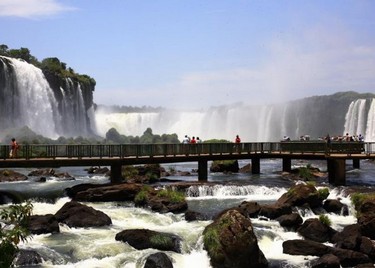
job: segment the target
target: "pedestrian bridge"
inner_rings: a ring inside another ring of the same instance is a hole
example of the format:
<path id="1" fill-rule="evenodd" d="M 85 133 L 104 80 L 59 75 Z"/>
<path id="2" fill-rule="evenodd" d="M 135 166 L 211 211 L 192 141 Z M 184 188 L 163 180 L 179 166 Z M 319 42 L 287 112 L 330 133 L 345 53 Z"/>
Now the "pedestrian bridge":
<path id="1" fill-rule="evenodd" d="M 345 167 L 346 160 L 353 160 L 353 168 L 360 168 L 360 159 L 375 159 L 375 142 L 333 142 L 329 144 L 323 141 L 298 141 L 294 142 L 270 142 L 242 143 L 238 144 L 232 143 L 171 144 L 97 144 L 63 145 L 21 144 L 16 158 L 9 158 L 10 145 L 0 145 L 0 168 L 35 167 L 33 168 L 71 166 L 111 166 L 111 182 L 121 182 L 121 166 L 126 165 L 161 163 L 192 162 L 198 162 L 198 179 L 206 182 L 208 173 L 208 161 L 218 160 L 247 159 L 251 160 L 252 174 L 260 173 L 260 159 L 277 158 L 282 159 L 282 171 L 290 171 L 292 159 L 326 160 L 330 183 L 338 185 L 345 185 Z"/>

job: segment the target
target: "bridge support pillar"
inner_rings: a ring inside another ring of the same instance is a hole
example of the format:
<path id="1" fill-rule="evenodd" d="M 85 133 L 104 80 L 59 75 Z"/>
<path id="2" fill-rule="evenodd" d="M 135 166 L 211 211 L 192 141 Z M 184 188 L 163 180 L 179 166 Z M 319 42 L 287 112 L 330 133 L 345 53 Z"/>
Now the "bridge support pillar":
<path id="1" fill-rule="evenodd" d="M 360 169 L 360 159 L 353 159 L 353 168 L 358 169 Z"/>
<path id="2" fill-rule="evenodd" d="M 334 186 L 339 186 L 347 184 L 346 183 L 346 178 L 345 163 L 346 165 L 345 159 L 327 159 L 327 167 L 328 173 L 329 183 L 336 185 Z"/>
<path id="3" fill-rule="evenodd" d="M 198 181 L 207 181 L 208 179 L 208 165 L 207 160 L 201 160 L 199 161 L 198 162 Z"/>
<path id="4" fill-rule="evenodd" d="M 122 177 L 122 165 L 120 164 L 112 164 L 111 167 L 111 173 L 110 177 L 111 183 L 118 183 L 122 182 L 123 178 Z"/>
<path id="5" fill-rule="evenodd" d="M 291 172 L 291 158 L 282 158 L 282 171 L 287 172 Z"/>
<path id="6" fill-rule="evenodd" d="M 252 158 L 251 161 L 251 168 L 252 174 L 260 174 L 260 158 Z"/>

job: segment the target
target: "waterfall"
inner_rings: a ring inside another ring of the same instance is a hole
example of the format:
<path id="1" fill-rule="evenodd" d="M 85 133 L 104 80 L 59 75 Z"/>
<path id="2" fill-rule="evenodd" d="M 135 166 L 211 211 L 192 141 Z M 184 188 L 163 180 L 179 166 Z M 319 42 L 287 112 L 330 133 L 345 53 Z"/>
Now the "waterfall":
<path id="1" fill-rule="evenodd" d="M 344 136 L 347 132 L 350 135 L 358 135 L 360 134 L 365 135 L 365 141 L 370 142 L 375 141 L 375 99 L 357 99 L 359 100 L 352 101 L 349 106 L 345 117 Z"/>
<path id="2" fill-rule="evenodd" d="M 48 80 L 42 71 L 33 65 L 21 60 L 0 56 L 0 124 L 2 129 L 15 128 L 20 128 L 26 125 L 35 132 L 49 138 L 56 138 L 60 136 L 72 137 L 82 135 L 86 136 L 93 132 L 90 126 L 89 113 L 90 107 L 86 110 L 82 88 L 80 83 L 74 82 L 69 78 L 60 78 L 56 75 L 50 74 Z"/>
<path id="3" fill-rule="evenodd" d="M 7 128 L 27 126 L 45 136 L 52 137 L 57 136 L 53 115 L 57 108 L 57 102 L 51 89 L 41 70 L 30 64 L 23 61 L 6 58 L 10 62 L 12 70 L 16 74 L 15 78 L 11 73 L 8 67 L 5 71 L 9 75 L 6 78 L 6 84 L 3 91 L 4 97 L 0 99 L 0 103 L 2 108 L 0 116 L 3 128 Z"/>
<path id="4" fill-rule="evenodd" d="M 374 142 L 375 140 L 375 97 L 372 101 L 368 114 L 367 125 L 365 137 L 365 140 L 369 142 Z"/>

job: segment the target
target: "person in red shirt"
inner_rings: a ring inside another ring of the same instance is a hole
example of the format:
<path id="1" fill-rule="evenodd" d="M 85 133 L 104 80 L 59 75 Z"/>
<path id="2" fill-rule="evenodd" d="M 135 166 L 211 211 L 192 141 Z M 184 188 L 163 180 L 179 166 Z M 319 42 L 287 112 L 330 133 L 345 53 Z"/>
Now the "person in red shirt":
<path id="1" fill-rule="evenodd" d="M 15 158 L 17 157 L 17 153 L 19 152 L 17 152 L 19 148 L 19 146 L 15 138 L 12 138 L 11 141 L 11 147 L 10 156 L 11 158 Z"/>
<path id="2" fill-rule="evenodd" d="M 241 141 L 240 137 L 238 136 L 240 135 L 236 135 L 235 142 L 236 143 L 240 143 Z"/>
<path id="3" fill-rule="evenodd" d="M 196 140 L 194 136 L 193 136 L 190 142 L 191 144 L 195 144 L 196 142 Z"/>
<path id="4" fill-rule="evenodd" d="M 241 151 L 241 147 L 240 142 L 241 144 L 241 140 L 239 136 L 240 135 L 236 135 L 235 141 L 236 145 L 236 147 L 235 145 L 237 153 L 240 153 Z"/>

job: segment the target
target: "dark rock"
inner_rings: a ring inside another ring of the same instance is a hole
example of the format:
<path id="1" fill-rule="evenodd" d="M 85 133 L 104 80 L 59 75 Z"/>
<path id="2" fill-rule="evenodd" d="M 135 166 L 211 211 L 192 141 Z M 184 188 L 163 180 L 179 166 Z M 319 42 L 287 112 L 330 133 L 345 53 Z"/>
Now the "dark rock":
<path id="1" fill-rule="evenodd" d="M 51 168 L 47 169 L 40 169 L 34 170 L 30 172 L 29 172 L 28 176 L 54 176 L 55 172 L 55 170 Z"/>
<path id="2" fill-rule="evenodd" d="M 307 219 L 302 225 L 302 226 L 298 228 L 297 232 L 301 235 L 306 239 L 310 239 L 310 240 L 323 243 L 324 242 L 331 241 L 331 239 L 336 232 L 335 230 L 328 226 L 322 223 L 319 219 L 311 218 L 312 219 Z"/>
<path id="3" fill-rule="evenodd" d="M 55 216 L 58 221 L 66 224 L 70 227 L 91 227 L 106 226 L 112 224 L 110 217 L 104 213 L 93 208 L 79 203 L 74 201 L 64 203 L 64 206 L 60 210 L 56 212 Z"/>
<path id="4" fill-rule="evenodd" d="M 220 267 L 235 267 L 239 268 L 258 267 L 268 267 L 268 263 L 263 253 L 259 248 L 257 239 L 255 235 L 251 221 L 235 209 L 227 211 L 218 218 L 212 223 L 206 227 L 203 233 L 204 239 L 204 247 L 207 251 L 210 257 L 210 261 L 213 268 Z"/>
<path id="5" fill-rule="evenodd" d="M 280 205 L 276 203 L 277 204 L 270 204 L 262 205 L 258 215 L 266 217 L 270 219 L 275 219 L 283 215 L 292 213 L 292 208 L 288 205 Z"/>
<path id="6" fill-rule="evenodd" d="M 0 206 L 1 204 L 16 203 L 20 203 L 22 202 L 22 198 L 13 193 L 9 192 L 3 191 L 0 190 Z"/>
<path id="7" fill-rule="evenodd" d="M 310 207 L 313 208 L 320 206 L 321 206 L 323 200 L 322 199 L 319 195 L 319 193 L 316 188 L 312 185 L 308 184 L 299 184 L 290 188 L 288 192 L 283 194 L 277 201 L 276 204 L 278 205 L 301 206 L 305 204 L 309 204 Z"/>
<path id="8" fill-rule="evenodd" d="M 166 251 L 173 251 L 181 254 L 181 243 L 182 239 L 178 236 L 173 234 L 168 233 L 158 232 L 146 229 L 130 229 L 126 230 L 117 233 L 115 237 L 116 241 L 121 241 L 127 243 L 133 247 L 139 250 L 150 248 Z"/>
<path id="9" fill-rule="evenodd" d="M 301 216 L 297 213 L 293 213 L 289 214 L 283 215 L 275 219 L 280 223 L 280 225 L 283 227 L 296 229 L 297 228 L 303 223 L 303 220 Z"/>
<path id="10" fill-rule="evenodd" d="M 298 240 L 290 240 L 284 241 L 282 245 L 283 247 L 283 253 L 293 255 L 303 255 L 322 256 L 331 252 L 330 251 L 329 247 L 321 243 L 310 240 L 302 240 L 296 239 Z"/>
<path id="11" fill-rule="evenodd" d="M 161 252 L 157 252 L 159 253 L 155 253 L 148 256 L 145 263 L 144 268 L 173 268 L 173 266 L 172 262 L 168 256 L 165 253 Z"/>
<path id="12" fill-rule="evenodd" d="M 91 167 L 86 170 L 88 173 L 89 174 L 96 174 L 109 175 L 110 173 L 110 171 L 108 167 Z"/>
<path id="13" fill-rule="evenodd" d="M 242 173 L 251 173 L 251 164 L 248 164 L 239 169 L 239 172 Z"/>
<path id="14" fill-rule="evenodd" d="M 185 212 L 185 220 L 189 222 L 194 221 L 202 221 L 209 220 L 209 217 L 204 215 L 201 213 L 189 210 Z"/>
<path id="15" fill-rule="evenodd" d="M 332 238 L 332 242 L 336 244 L 336 247 L 346 249 L 355 250 L 359 250 L 360 245 L 362 238 L 362 236 L 360 230 L 360 226 L 357 224 L 353 224 L 351 225 L 345 226 L 341 232 L 337 232 Z"/>
<path id="16" fill-rule="evenodd" d="M 74 200 L 79 201 L 99 202 L 114 201 L 133 201 L 137 193 L 141 190 L 143 185 L 139 184 L 124 183 L 118 184 L 111 185 L 90 187 L 84 190 L 77 190 L 73 197 Z M 70 192 L 72 194 L 74 190 Z"/>
<path id="17" fill-rule="evenodd" d="M 222 172 L 229 173 L 227 172 L 238 173 L 239 171 L 239 167 L 238 160 L 228 160 L 222 161 L 218 160 L 212 162 L 210 169 L 211 172 Z"/>
<path id="18" fill-rule="evenodd" d="M 360 252 L 355 251 L 351 250 L 335 248 L 331 248 L 330 252 L 336 256 L 340 259 L 340 263 L 342 267 L 353 267 L 359 264 L 363 264 L 371 262 L 371 260 L 367 255 Z"/>
<path id="19" fill-rule="evenodd" d="M 0 182 L 8 182 L 23 181 L 28 180 L 28 177 L 22 174 L 11 170 L 6 169 L 4 170 L 0 170 Z"/>
<path id="20" fill-rule="evenodd" d="M 338 200 L 332 199 L 326 199 L 328 200 L 324 201 L 323 208 L 329 213 L 334 213 L 339 215 L 348 216 L 349 213 L 347 205 L 343 204 Z"/>
<path id="21" fill-rule="evenodd" d="M 20 249 L 17 254 L 14 261 L 14 262 L 17 267 L 21 266 L 19 267 L 25 266 L 23 267 L 37 266 L 37 265 L 42 263 L 43 261 L 42 257 L 36 251 L 32 250 L 30 250 Z"/>
<path id="22" fill-rule="evenodd" d="M 369 237 L 369 238 L 374 240 L 375 238 L 375 200 L 365 200 L 358 210 L 358 214 L 361 215 L 358 217 L 358 221 L 357 221 L 361 228 L 361 231 L 362 235 Z"/>
<path id="23" fill-rule="evenodd" d="M 57 233 L 61 232 L 60 231 L 58 222 L 54 215 L 50 214 L 46 214 L 48 215 L 33 215 L 28 218 L 28 220 L 27 229 L 33 234 Z"/>
<path id="24" fill-rule="evenodd" d="M 261 210 L 261 206 L 256 202 L 252 202 L 244 201 L 239 205 L 238 209 L 245 217 L 254 218 L 258 217 L 259 211 Z"/>
<path id="25" fill-rule="evenodd" d="M 324 255 L 318 259 L 310 262 L 310 267 L 313 268 L 339 268 L 341 267 L 339 258 L 336 256 L 332 254 L 327 254 L 325 255 Z"/>
<path id="26" fill-rule="evenodd" d="M 91 188 L 98 188 L 107 186 L 111 186 L 113 184 L 107 183 L 109 184 L 81 184 L 75 185 L 69 188 L 66 188 L 65 191 L 68 197 L 73 198 L 74 198 L 77 193 L 83 191 L 85 191 Z"/>

